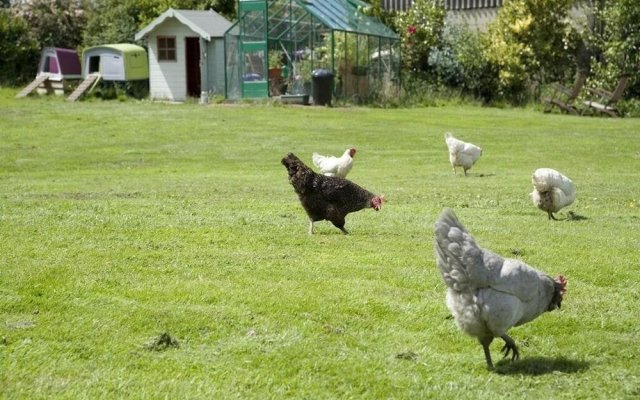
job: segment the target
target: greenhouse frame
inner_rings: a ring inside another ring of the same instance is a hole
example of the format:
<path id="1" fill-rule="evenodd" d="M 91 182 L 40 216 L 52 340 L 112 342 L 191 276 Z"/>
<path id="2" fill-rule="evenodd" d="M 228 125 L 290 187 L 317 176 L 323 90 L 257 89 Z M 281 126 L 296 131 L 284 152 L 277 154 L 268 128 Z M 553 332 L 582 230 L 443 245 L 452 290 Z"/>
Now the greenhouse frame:
<path id="1" fill-rule="evenodd" d="M 225 34 L 225 83 L 226 98 L 232 100 L 290 95 L 312 95 L 312 77 L 320 72 L 333 76 L 333 93 L 335 97 L 358 101 L 366 101 L 382 94 L 399 90 L 401 65 L 399 36 L 377 19 L 362 12 L 370 5 L 359 0 L 238 0 L 238 20 Z"/>

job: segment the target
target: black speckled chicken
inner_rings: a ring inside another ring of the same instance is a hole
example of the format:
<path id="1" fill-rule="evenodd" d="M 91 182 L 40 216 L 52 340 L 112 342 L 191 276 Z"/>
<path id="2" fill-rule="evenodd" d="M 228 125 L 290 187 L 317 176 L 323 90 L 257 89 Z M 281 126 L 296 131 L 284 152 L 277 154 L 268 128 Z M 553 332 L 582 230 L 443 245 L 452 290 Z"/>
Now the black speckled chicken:
<path id="1" fill-rule="evenodd" d="M 346 215 L 369 207 L 377 211 L 381 209 L 384 198 L 369 191 L 346 179 L 318 174 L 305 165 L 298 157 L 290 153 L 280 161 L 287 169 L 290 182 L 298 196 L 310 220 L 309 234 L 313 234 L 313 226 L 315 221 L 327 220 L 347 235 L 348 231 L 344 228 Z"/>

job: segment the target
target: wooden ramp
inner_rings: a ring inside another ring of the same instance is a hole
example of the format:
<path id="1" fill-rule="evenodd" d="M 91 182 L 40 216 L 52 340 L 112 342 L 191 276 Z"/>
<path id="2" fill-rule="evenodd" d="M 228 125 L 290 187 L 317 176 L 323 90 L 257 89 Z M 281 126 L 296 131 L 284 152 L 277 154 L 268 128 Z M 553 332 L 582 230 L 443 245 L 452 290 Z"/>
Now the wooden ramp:
<path id="1" fill-rule="evenodd" d="M 49 76 L 45 74 L 46 75 L 41 75 L 37 77 L 26 87 L 16 95 L 16 98 L 20 98 L 25 97 L 43 83 L 49 79 Z"/>
<path id="2" fill-rule="evenodd" d="M 90 87 L 95 83 L 97 83 L 98 79 L 100 78 L 100 74 L 89 74 L 73 92 L 67 99 L 69 101 L 75 101 Z"/>

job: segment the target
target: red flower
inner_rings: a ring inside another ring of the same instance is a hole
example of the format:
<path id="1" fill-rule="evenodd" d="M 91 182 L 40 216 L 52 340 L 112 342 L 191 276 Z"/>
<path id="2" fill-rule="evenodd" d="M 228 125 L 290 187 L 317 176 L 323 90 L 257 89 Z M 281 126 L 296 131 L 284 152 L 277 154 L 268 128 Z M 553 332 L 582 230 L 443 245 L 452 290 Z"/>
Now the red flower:
<path id="1" fill-rule="evenodd" d="M 411 35 L 412 35 L 416 33 L 416 27 L 412 25 L 410 26 L 408 26 L 407 31 L 408 34 Z"/>

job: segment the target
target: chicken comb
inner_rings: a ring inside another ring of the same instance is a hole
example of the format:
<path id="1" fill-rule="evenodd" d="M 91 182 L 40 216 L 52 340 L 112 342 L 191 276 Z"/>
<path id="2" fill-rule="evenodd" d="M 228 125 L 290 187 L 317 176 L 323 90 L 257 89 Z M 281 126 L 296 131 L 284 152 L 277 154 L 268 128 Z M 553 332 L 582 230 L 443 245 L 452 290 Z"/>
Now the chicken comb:
<path id="1" fill-rule="evenodd" d="M 559 275 L 559 276 L 555 278 L 555 281 L 561 285 L 561 294 L 563 295 L 567 292 L 567 288 L 566 288 L 568 280 L 562 275 Z"/>

